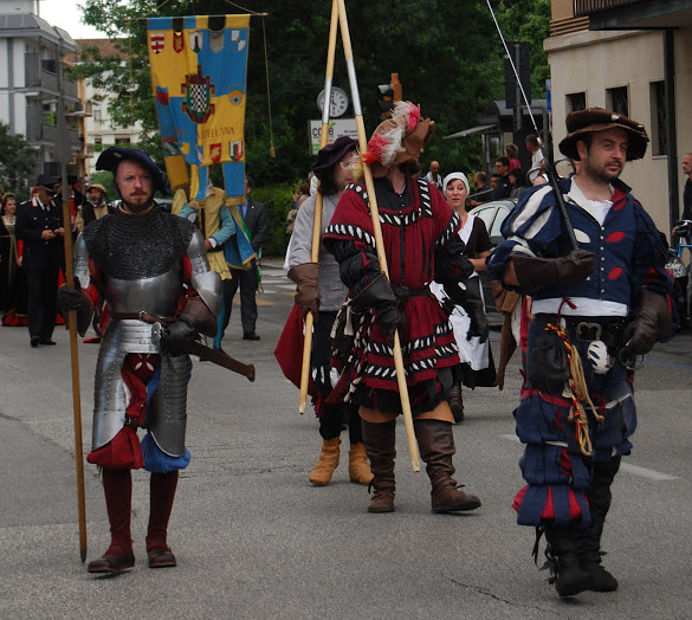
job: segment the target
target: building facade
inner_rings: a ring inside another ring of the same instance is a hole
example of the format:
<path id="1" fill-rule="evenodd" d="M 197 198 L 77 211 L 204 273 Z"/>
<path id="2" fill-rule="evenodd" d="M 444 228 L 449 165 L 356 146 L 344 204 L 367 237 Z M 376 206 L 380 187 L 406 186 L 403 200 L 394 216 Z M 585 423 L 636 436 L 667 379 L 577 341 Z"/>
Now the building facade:
<path id="1" fill-rule="evenodd" d="M 83 132 L 85 146 L 84 155 L 84 170 L 87 177 L 95 171 L 95 163 L 100 152 L 109 146 L 120 145 L 136 145 L 139 141 L 141 133 L 141 126 L 139 122 L 132 126 L 124 127 L 115 124 L 108 111 L 111 98 L 108 92 L 95 88 L 89 80 L 82 80 L 79 85 L 81 98 L 85 109 L 90 113 L 85 116 Z M 102 39 L 78 39 L 76 43 L 80 51 L 96 48 L 101 57 L 118 57 L 121 63 L 127 63 L 127 56 L 117 49 L 114 41 L 104 38 Z M 75 55 L 74 62 L 80 62 Z"/>
<path id="2" fill-rule="evenodd" d="M 82 149 L 77 120 L 82 113 L 76 83 L 66 78 L 65 55 L 77 51 L 77 45 L 67 32 L 51 25 L 35 14 L 38 8 L 36 0 L 0 0 L 0 110 L 0 121 L 9 125 L 11 134 L 22 135 L 36 152 L 37 173 L 60 175 L 60 161 L 73 162 L 69 174 L 78 174 L 79 155 Z M 58 116 L 61 100 L 67 119 L 63 137 Z"/>
<path id="3" fill-rule="evenodd" d="M 551 34 L 544 44 L 551 70 L 552 96 L 553 141 L 556 146 L 565 135 L 564 118 L 570 111 L 599 105 L 631 117 L 645 124 L 651 142 L 644 159 L 628 163 L 622 176 L 651 215 L 659 229 L 668 234 L 681 213 L 682 179 L 679 166 L 685 153 L 692 151 L 692 115 L 688 113 L 692 91 L 692 1 L 681 0 L 552 0 Z"/>

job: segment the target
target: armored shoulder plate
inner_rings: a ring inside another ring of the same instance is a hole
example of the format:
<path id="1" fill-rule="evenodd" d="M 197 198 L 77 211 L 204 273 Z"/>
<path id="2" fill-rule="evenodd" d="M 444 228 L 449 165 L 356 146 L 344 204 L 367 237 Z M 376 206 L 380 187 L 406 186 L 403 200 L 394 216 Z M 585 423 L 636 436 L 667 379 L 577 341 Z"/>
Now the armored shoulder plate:
<path id="1" fill-rule="evenodd" d="M 78 237 L 75 245 L 73 262 L 74 274 L 83 289 L 87 288 L 90 283 L 89 265 L 88 262 L 89 258 L 86 243 L 82 232 Z"/>
<path id="2" fill-rule="evenodd" d="M 187 249 L 187 255 L 190 261 L 191 267 L 191 283 L 205 304 L 214 315 L 218 315 L 221 309 L 221 280 L 219 274 L 214 271 L 210 270 L 206 254 L 205 243 L 201 233 L 195 229 Z"/>

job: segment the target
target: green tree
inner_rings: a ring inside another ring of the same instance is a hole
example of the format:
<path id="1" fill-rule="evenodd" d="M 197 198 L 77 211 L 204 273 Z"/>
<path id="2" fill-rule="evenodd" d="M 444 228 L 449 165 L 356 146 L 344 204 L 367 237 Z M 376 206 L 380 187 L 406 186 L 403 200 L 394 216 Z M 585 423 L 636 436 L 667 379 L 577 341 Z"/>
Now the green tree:
<path id="1" fill-rule="evenodd" d="M 5 191 L 16 194 L 19 199 L 27 199 L 29 178 L 36 172 L 37 164 L 34 152 L 22 135 L 11 135 L 9 125 L 0 122 L 0 179 L 0 185 Z"/>
<path id="2" fill-rule="evenodd" d="M 399 72 L 404 97 L 420 104 L 424 115 L 435 119 L 437 136 L 423 155 L 423 164 L 439 158 L 445 170 L 456 168 L 475 170 L 481 166 L 480 140 L 442 140 L 442 136 L 473 125 L 491 100 L 504 98 L 503 61 L 504 52 L 484 2 L 445 2 L 441 0 L 398 0 L 394 2 L 349 2 L 348 14 L 353 52 L 366 130 L 371 133 L 379 121 L 376 85 L 388 81 L 391 72 Z M 331 2 L 307 0 L 247 0 L 242 4 L 251 11 L 271 13 L 267 18 L 252 18 L 248 67 L 246 127 L 247 169 L 259 184 L 292 183 L 305 176 L 313 160 L 309 153 L 308 120 L 321 118 L 314 100 L 323 86 Z M 161 161 L 162 155 L 150 79 L 146 41 L 146 22 L 140 18 L 153 15 L 161 0 L 130 0 L 125 6 L 118 0 L 85 0 L 83 20 L 114 37 L 118 50 L 130 60 L 100 58 L 96 49 L 86 50 L 76 71 L 116 97 L 109 110 L 116 123 L 127 126 L 138 120 L 143 125 L 143 147 Z M 542 93 L 549 69 L 541 46 L 549 28 L 549 0 L 500 0 L 495 8 L 508 41 L 527 40 L 532 43 L 533 93 Z M 235 10 L 226 0 L 196 0 L 197 14 L 220 14 Z M 172 16 L 192 14 L 193 0 L 169 0 L 156 13 Z M 340 40 L 335 61 L 334 83 L 348 91 L 348 79 Z M 271 128 L 268 120 L 267 83 L 264 56 L 265 34 L 272 108 Z M 276 151 L 276 158 L 269 157 L 272 142 Z"/>

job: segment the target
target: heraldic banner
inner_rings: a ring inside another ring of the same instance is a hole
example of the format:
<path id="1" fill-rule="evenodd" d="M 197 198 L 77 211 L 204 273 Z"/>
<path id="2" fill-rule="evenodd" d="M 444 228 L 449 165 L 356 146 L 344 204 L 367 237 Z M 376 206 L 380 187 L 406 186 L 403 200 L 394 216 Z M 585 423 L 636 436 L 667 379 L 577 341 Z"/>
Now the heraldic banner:
<path id="1" fill-rule="evenodd" d="M 219 30 L 209 29 L 210 16 L 158 17 L 148 19 L 148 45 L 153 88 L 163 144 L 166 170 L 173 189 L 190 185 L 190 199 L 205 199 L 210 165 L 220 163 L 223 170 L 226 196 L 244 198 L 245 153 L 244 140 L 244 125 L 246 102 L 246 81 L 250 15 L 225 15 Z"/>

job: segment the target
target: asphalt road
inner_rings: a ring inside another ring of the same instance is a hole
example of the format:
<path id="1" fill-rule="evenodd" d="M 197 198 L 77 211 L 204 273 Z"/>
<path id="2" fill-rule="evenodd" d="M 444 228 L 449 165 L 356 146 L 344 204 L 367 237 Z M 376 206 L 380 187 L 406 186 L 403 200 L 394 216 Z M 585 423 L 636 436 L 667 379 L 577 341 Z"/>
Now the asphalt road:
<path id="1" fill-rule="evenodd" d="M 484 500 L 482 508 L 465 516 L 435 515 L 430 510 L 428 477 L 411 472 L 402 423 L 398 425 L 397 512 L 383 515 L 367 514 L 367 489 L 348 482 L 345 453 L 330 486 L 311 487 L 306 478 L 317 458 L 320 442 L 313 414 L 297 415 L 297 390 L 282 377 L 272 352 L 289 308 L 293 285 L 267 261 L 256 342 L 243 341 L 237 309 L 224 347 L 234 356 L 257 365 L 255 384 L 209 363 L 196 363 L 190 388 L 188 442 L 193 460 L 181 476 L 168 539 L 179 561 L 176 569 L 148 570 L 144 542 L 148 509 L 148 474 L 135 471 L 132 526 L 137 564 L 132 571 L 112 579 L 90 576 L 79 560 L 69 349 L 66 331 L 56 328 L 57 347 L 30 348 L 26 328 L 0 328 L 0 618 L 330 618 L 691 618 L 690 526 L 692 462 L 688 454 L 692 441 L 692 337 L 684 335 L 656 348 L 635 380 L 639 419 L 632 456 L 626 458 L 614 486 L 614 500 L 604 537 L 605 564 L 620 579 L 620 590 L 609 594 L 586 593 L 560 601 L 530 558 L 535 532 L 517 525 L 510 503 L 522 483 L 517 463 L 523 449 L 515 439 L 511 412 L 518 402 L 518 359 L 513 360 L 504 392 L 484 388 L 465 393 L 467 419 L 455 428 L 457 478 Z M 86 464 L 88 559 L 98 558 L 108 545 L 108 524 L 97 469 Z M 85 454 L 90 445 L 93 375 L 98 346 L 80 343 L 82 422 Z M 497 358 L 498 333 L 491 334 Z"/>

